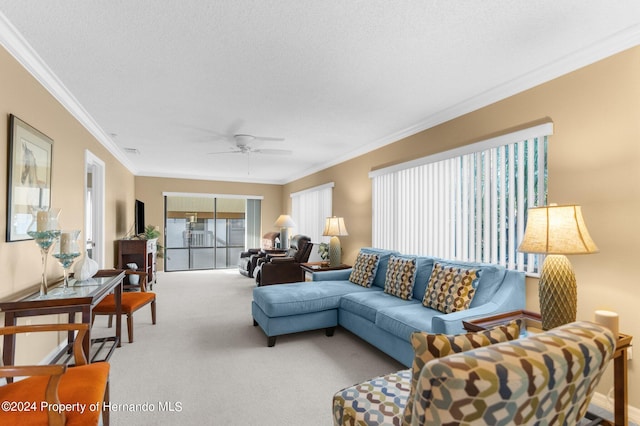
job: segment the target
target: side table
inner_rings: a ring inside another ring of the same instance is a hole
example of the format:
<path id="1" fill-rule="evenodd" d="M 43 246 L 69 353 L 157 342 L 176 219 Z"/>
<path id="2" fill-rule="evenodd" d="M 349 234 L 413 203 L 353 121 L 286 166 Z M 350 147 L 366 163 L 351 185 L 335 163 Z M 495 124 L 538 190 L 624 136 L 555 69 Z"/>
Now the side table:
<path id="1" fill-rule="evenodd" d="M 322 262 L 310 262 L 306 263 L 301 263 L 301 268 L 303 271 L 305 277 L 305 281 L 309 282 L 313 280 L 313 274 L 316 273 L 335 270 L 339 270 L 351 268 L 351 265 L 343 264 L 336 266 L 322 266 Z"/>
<path id="2" fill-rule="evenodd" d="M 627 362 L 627 351 L 631 346 L 632 336 L 627 334 L 619 333 L 618 339 L 613 357 L 614 367 L 614 421 L 612 422 L 590 413 L 587 413 L 586 417 L 591 420 L 599 420 L 601 424 L 605 425 L 628 426 Z M 494 326 L 508 323 L 513 320 L 520 320 L 521 327 L 524 327 L 524 333 L 521 332 L 521 336 L 530 333 L 538 333 L 543 331 L 540 314 L 535 312 L 524 310 L 520 310 L 467 321 L 463 321 L 463 327 L 468 331 L 473 332 L 485 330 Z"/>

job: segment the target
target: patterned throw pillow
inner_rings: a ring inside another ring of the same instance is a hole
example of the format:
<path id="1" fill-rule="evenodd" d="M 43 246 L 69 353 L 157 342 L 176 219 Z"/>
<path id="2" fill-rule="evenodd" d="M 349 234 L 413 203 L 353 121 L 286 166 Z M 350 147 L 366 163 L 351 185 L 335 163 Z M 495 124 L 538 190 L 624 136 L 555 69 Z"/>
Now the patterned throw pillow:
<path id="1" fill-rule="evenodd" d="M 479 277 L 478 269 L 467 269 L 435 263 L 427 288 L 423 301 L 424 306 L 435 309 L 446 314 L 468 309 L 475 293 L 474 286 Z"/>
<path id="2" fill-rule="evenodd" d="M 378 267 L 379 257 L 377 254 L 369 254 L 360 252 L 357 257 L 349 277 L 349 281 L 364 287 L 371 287 Z"/>
<path id="3" fill-rule="evenodd" d="M 390 259 L 388 263 L 388 268 L 386 274 L 384 288 L 384 292 L 401 298 L 401 299 L 408 300 L 412 297 L 413 288 L 415 280 L 416 270 L 416 258 L 408 258 L 398 257 L 391 255 Z"/>
<path id="4" fill-rule="evenodd" d="M 518 322 L 514 320 L 505 325 L 498 326 L 480 332 L 455 335 L 437 334 L 432 334 L 424 332 L 415 332 L 410 336 L 415 355 L 412 367 L 411 389 L 403 417 L 403 426 L 410 425 L 413 408 L 413 402 L 417 384 L 421 371 L 425 364 L 435 359 L 456 353 L 464 352 L 476 348 L 517 339 L 520 333 L 520 327 Z"/>

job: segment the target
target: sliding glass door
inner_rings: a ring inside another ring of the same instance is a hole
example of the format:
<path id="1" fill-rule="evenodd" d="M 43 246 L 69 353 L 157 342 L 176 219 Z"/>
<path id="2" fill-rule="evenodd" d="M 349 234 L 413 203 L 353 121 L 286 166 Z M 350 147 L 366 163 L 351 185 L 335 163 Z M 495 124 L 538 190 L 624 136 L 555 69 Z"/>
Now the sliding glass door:
<path id="1" fill-rule="evenodd" d="M 244 250 L 245 242 L 246 212 L 246 200 L 241 198 L 221 198 L 209 196 L 165 196 L 165 236 L 166 240 L 165 259 L 165 271 L 216 269 L 236 267 L 239 253 Z"/>

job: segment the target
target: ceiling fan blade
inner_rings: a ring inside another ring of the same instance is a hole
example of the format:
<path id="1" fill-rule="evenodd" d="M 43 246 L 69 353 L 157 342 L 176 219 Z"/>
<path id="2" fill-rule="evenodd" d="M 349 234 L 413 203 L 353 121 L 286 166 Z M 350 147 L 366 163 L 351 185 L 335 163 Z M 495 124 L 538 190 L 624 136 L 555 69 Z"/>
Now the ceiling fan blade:
<path id="1" fill-rule="evenodd" d="M 254 136 L 255 140 L 268 141 L 282 141 L 286 140 L 284 138 L 266 137 L 258 136 Z"/>
<path id="2" fill-rule="evenodd" d="M 255 149 L 250 152 L 255 153 L 269 155 L 291 155 L 292 151 L 290 150 L 276 149 Z"/>
<path id="3" fill-rule="evenodd" d="M 242 154 L 243 152 L 239 150 L 233 150 L 229 151 L 223 151 L 211 152 L 207 153 L 207 155 L 211 155 L 226 154 Z"/>

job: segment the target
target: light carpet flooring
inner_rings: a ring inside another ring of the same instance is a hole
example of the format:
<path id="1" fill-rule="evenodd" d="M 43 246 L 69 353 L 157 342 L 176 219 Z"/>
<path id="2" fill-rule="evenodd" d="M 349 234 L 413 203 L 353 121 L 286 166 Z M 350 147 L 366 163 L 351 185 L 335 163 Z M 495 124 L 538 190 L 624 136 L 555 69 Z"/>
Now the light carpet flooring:
<path id="1" fill-rule="evenodd" d="M 236 269 L 210 271 L 160 272 L 153 291 L 157 293 L 157 325 L 151 325 L 150 307 L 144 307 L 134 314 L 134 343 L 127 343 L 126 323 L 123 319 L 123 344 L 111 357 L 110 393 L 112 405 L 125 411 L 111 411 L 111 425 L 258 425 L 262 426 L 307 425 L 332 425 L 332 396 L 338 390 L 376 376 L 399 370 L 405 367 L 344 329 L 338 328 L 333 337 L 326 337 L 323 329 L 278 337 L 275 347 L 267 348 L 267 339 L 260 327 L 254 327 L 251 314 L 252 291 L 255 286 L 254 280 L 240 275 Z M 104 336 L 113 334 L 113 329 L 108 329 L 106 316 L 98 316 L 91 336 Z"/>

